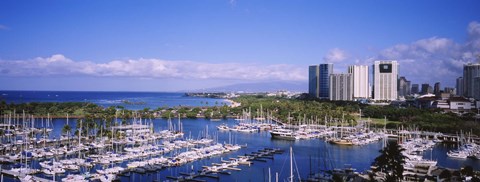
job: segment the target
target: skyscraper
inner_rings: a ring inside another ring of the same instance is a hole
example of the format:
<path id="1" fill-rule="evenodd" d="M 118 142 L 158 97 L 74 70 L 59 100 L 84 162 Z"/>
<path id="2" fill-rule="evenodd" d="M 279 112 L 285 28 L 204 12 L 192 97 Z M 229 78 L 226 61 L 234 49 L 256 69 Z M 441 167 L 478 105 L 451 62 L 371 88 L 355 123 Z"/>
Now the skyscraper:
<path id="1" fill-rule="evenodd" d="M 419 94 L 419 85 L 417 84 L 412 84 L 411 89 L 411 93 L 414 94 Z"/>
<path id="2" fill-rule="evenodd" d="M 398 81 L 398 96 L 400 97 L 404 97 L 410 95 L 410 81 L 409 81 L 404 77 L 400 77 Z"/>
<path id="3" fill-rule="evenodd" d="M 456 80 L 456 95 L 459 96 L 464 96 L 464 88 L 463 86 L 464 82 L 463 77 L 458 77 Z"/>
<path id="4" fill-rule="evenodd" d="M 427 83 L 425 83 L 421 85 L 421 94 L 429 94 L 430 93 L 429 90 L 430 85 Z"/>
<path id="5" fill-rule="evenodd" d="M 328 99 L 329 97 L 330 86 L 329 85 L 329 75 L 333 73 L 333 64 L 329 63 L 325 64 L 320 64 L 319 67 L 319 98 L 324 99 Z"/>
<path id="6" fill-rule="evenodd" d="M 477 89 L 476 91 L 475 86 L 475 79 L 476 77 L 480 77 L 480 63 L 476 63 L 474 64 L 471 63 L 464 65 L 463 76 L 463 91 L 465 97 L 468 97 L 473 98 L 477 93 L 475 92 L 480 92 L 480 90 Z M 480 98 L 476 98 L 479 99 L 480 99 Z"/>
<path id="7" fill-rule="evenodd" d="M 313 65 L 309 67 L 309 93 L 311 96 L 323 99 L 328 99 L 329 97 L 329 75 L 333 73 L 333 64 L 329 63 L 327 64 Z"/>
<path id="8" fill-rule="evenodd" d="M 319 72 L 318 65 L 312 65 L 310 66 L 309 67 L 309 94 L 311 97 L 315 97 L 318 98 L 318 91 L 319 87 L 318 82 Z"/>
<path id="9" fill-rule="evenodd" d="M 411 81 L 408 81 L 408 80 L 405 82 L 406 88 L 405 92 L 406 96 L 412 95 L 411 94 Z"/>
<path id="10" fill-rule="evenodd" d="M 375 100 L 396 100 L 398 95 L 397 83 L 398 75 L 398 65 L 397 61 L 375 61 L 373 68 L 374 86 L 373 84 L 374 89 L 373 98 Z"/>
<path id="11" fill-rule="evenodd" d="M 440 89 L 440 82 L 436 82 L 434 85 L 434 88 L 433 93 L 436 94 L 440 94 L 441 90 Z"/>
<path id="12" fill-rule="evenodd" d="M 480 75 L 479 77 L 475 77 L 474 80 L 474 87 L 473 98 L 478 99 L 476 100 L 480 100 Z"/>
<path id="13" fill-rule="evenodd" d="M 352 74 L 330 74 L 329 83 L 330 81 L 330 90 L 329 99 L 332 100 L 353 100 L 353 83 Z"/>
<path id="14" fill-rule="evenodd" d="M 353 65 L 348 67 L 348 74 L 352 74 L 353 84 L 353 98 L 368 98 L 370 97 L 369 88 L 369 70 L 367 65 Z"/>
<path id="15" fill-rule="evenodd" d="M 455 88 L 447 87 L 444 88 L 444 93 L 447 93 L 452 95 L 453 94 L 454 96 L 455 92 Z"/>

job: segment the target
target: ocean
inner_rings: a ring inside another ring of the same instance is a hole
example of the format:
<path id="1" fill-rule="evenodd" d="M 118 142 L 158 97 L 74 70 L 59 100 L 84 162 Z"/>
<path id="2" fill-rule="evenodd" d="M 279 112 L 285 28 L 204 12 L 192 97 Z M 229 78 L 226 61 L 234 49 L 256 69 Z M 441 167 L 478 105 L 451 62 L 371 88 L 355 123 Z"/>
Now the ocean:
<path id="1" fill-rule="evenodd" d="M 182 93 L 154 92 L 110 92 L 88 91 L 0 91 L 0 101 L 4 100 L 8 103 L 45 102 L 88 102 L 97 104 L 104 107 L 115 106 L 123 106 L 128 109 L 133 110 L 138 110 L 146 108 L 154 109 L 160 107 L 192 106 L 214 106 L 216 105 L 221 106 L 230 103 L 223 99 L 209 98 L 193 97 L 189 97 Z"/>

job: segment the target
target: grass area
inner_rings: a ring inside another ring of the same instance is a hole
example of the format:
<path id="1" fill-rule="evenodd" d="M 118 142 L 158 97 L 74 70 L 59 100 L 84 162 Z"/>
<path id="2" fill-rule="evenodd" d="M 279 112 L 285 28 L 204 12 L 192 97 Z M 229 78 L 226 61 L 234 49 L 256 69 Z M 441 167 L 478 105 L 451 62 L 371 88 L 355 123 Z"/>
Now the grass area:
<path id="1" fill-rule="evenodd" d="M 377 118 L 362 118 L 362 120 L 366 120 L 370 119 L 371 123 L 371 124 L 378 125 L 384 125 L 385 123 L 385 119 Z M 387 125 L 392 124 L 401 124 L 401 122 L 397 121 L 392 121 L 387 119 L 386 123 Z M 356 120 L 359 121 L 360 119 L 360 117 L 356 117 Z"/>

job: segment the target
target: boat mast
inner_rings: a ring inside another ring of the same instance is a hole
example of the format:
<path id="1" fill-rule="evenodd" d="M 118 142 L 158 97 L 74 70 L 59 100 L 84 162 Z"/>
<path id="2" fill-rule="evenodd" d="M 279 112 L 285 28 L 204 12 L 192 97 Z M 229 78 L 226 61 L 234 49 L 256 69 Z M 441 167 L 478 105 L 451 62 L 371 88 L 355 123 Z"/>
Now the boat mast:
<path id="1" fill-rule="evenodd" d="M 292 146 L 290 146 L 290 182 L 293 182 L 294 178 L 293 173 L 293 153 Z"/>

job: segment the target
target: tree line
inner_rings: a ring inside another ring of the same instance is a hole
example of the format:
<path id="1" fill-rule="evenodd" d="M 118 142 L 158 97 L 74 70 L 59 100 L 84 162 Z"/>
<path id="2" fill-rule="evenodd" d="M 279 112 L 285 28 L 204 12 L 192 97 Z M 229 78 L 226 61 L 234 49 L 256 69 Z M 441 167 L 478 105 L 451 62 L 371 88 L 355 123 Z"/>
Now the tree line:
<path id="1" fill-rule="evenodd" d="M 412 127 L 424 130 L 448 133 L 449 132 L 462 130 L 466 132 L 472 132 L 473 134 L 480 135 L 480 128 L 476 127 L 478 123 L 474 114 L 469 113 L 460 115 L 455 113 L 445 112 L 439 109 L 421 109 L 412 107 L 402 108 L 391 106 L 378 106 L 361 104 L 357 102 L 347 101 L 329 101 L 314 99 L 306 97 L 293 98 L 275 97 L 260 95 L 246 95 L 232 99 L 237 102 L 242 104 L 238 107 L 230 107 L 226 105 L 218 105 L 206 107 L 159 107 L 154 109 L 148 108 L 135 111 L 129 110 L 122 106 L 104 108 L 98 105 L 91 103 L 78 102 L 44 103 L 33 103 L 8 104 L 4 101 L 0 102 L 0 114 L 12 113 L 14 110 L 18 113 L 24 111 L 28 114 L 32 114 L 36 116 L 46 116 L 48 112 L 51 116 L 64 117 L 67 113 L 72 117 L 82 118 L 88 120 L 103 118 L 121 118 L 124 123 L 129 119 L 134 117 L 151 118 L 174 118 L 178 117 L 187 118 L 195 118 L 199 117 L 225 119 L 229 117 L 240 117 L 245 112 L 250 112 L 253 118 L 270 116 L 281 121 L 293 124 L 297 124 L 306 121 L 310 123 L 321 124 L 325 124 L 325 120 L 332 121 L 343 121 L 348 124 L 356 124 L 360 111 L 363 118 L 377 118 L 382 119 L 386 117 L 389 121 L 398 121 L 394 124 L 388 124 L 387 128 L 397 128 L 401 126 L 408 127 Z"/>

